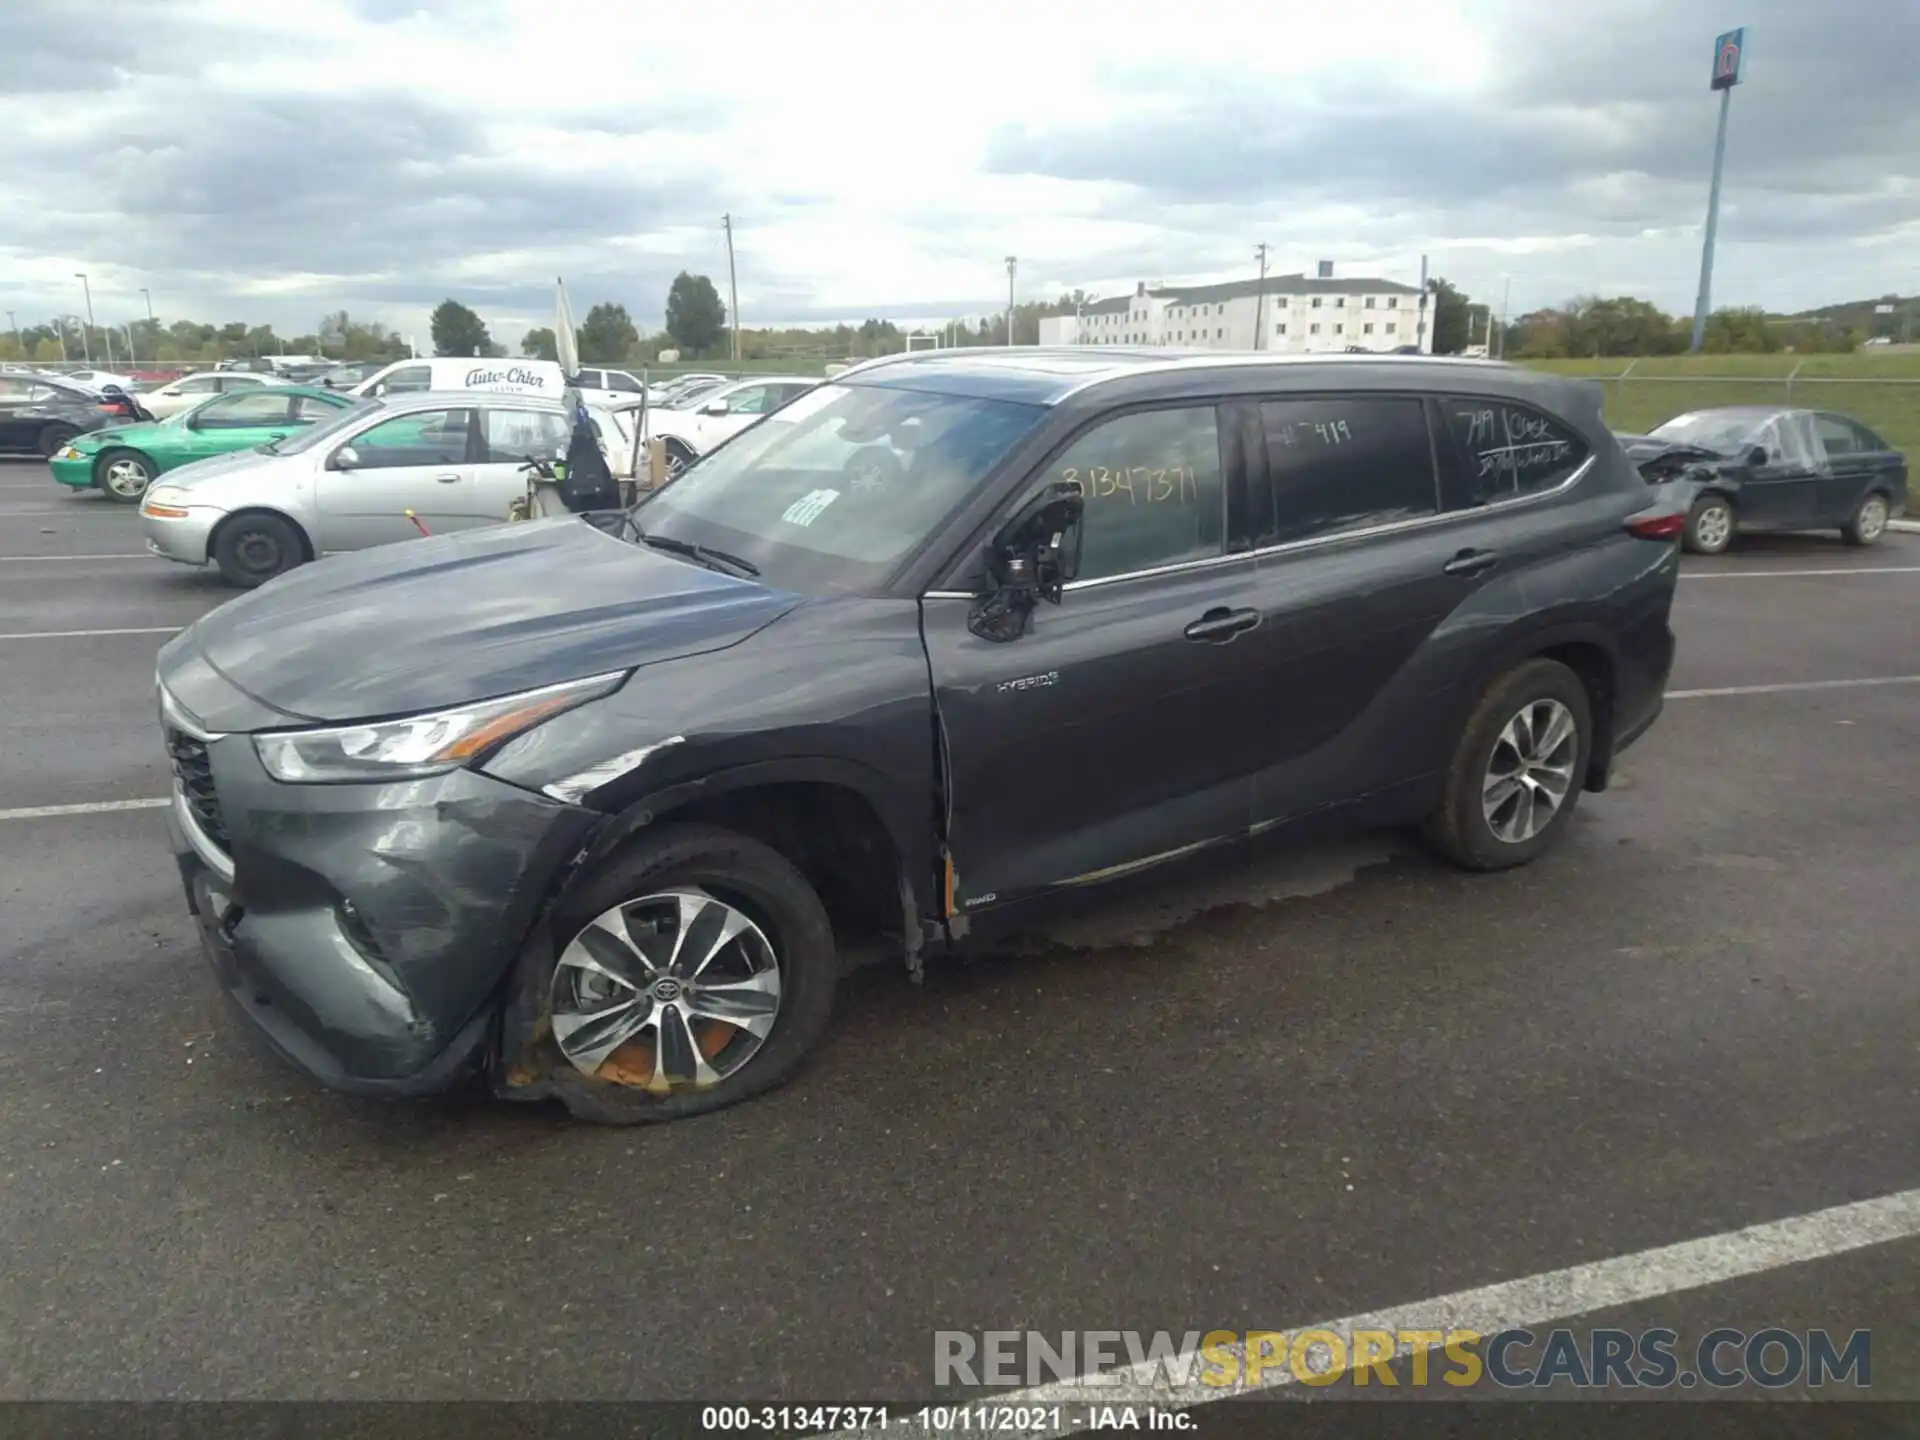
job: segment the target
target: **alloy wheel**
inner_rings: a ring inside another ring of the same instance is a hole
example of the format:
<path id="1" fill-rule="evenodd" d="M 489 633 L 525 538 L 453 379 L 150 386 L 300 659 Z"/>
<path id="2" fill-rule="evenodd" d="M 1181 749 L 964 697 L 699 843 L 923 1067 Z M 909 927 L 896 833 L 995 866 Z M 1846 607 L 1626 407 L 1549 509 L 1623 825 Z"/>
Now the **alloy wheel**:
<path id="1" fill-rule="evenodd" d="M 1870 542 L 1879 538 L 1886 528 L 1889 513 L 1887 503 L 1882 497 L 1875 494 L 1862 503 L 1855 524 L 1855 529 L 1861 540 Z"/>
<path id="2" fill-rule="evenodd" d="M 105 471 L 105 481 L 110 491 L 117 496 L 127 499 L 136 499 L 142 496 L 147 488 L 151 478 L 145 466 L 137 460 L 130 458 L 121 458 L 108 465 Z"/>
<path id="3" fill-rule="evenodd" d="M 1703 550 L 1716 552 L 1725 547 L 1731 538 L 1733 521 L 1730 509 L 1723 504 L 1714 504 L 1702 510 L 1696 522 L 1695 531 L 1698 542 Z"/>
<path id="4" fill-rule="evenodd" d="M 688 888 L 652 893 L 608 909 L 580 930 L 558 957 L 550 987 L 551 1030 L 562 1053 L 582 1074 L 662 1094 L 678 1089 L 709 1089 L 739 1072 L 761 1048 L 776 1024 L 783 992 L 779 957 L 763 930 L 749 915 L 703 890 Z"/>
<path id="5" fill-rule="evenodd" d="M 1509 844 L 1522 844 L 1539 834 L 1559 813 L 1572 790 L 1579 747 L 1578 725 L 1570 709 L 1557 699 L 1543 699 L 1528 704 L 1508 721 L 1495 743 L 1483 783 L 1483 813 L 1494 836 Z"/>

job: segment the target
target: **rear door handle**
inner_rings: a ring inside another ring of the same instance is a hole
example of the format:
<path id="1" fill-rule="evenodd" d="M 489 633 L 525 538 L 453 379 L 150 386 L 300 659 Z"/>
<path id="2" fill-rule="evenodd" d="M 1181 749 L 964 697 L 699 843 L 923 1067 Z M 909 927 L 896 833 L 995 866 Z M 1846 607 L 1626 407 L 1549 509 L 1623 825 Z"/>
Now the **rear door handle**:
<path id="1" fill-rule="evenodd" d="M 451 473 L 447 474 L 442 474 L 435 477 L 438 483 L 447 484 L 458 483 L 462 477 L 456 473 Z"/>
<path id="2" fill-rule="evenodd" d="M 1258 625 L 1261 618 L 1260 612 L 1253 609 L 1232 610 L 1225 607 L 1216 607 L 1204 613 L 1202 617 L 1188 625 L 1183 632 L 1187 639 L 1210 643 L 1225 643 Z"/>
<path id="3" fill-rule="evenodd" d="M 1463 549 L 1443 565 L 1443 573 L 1453 576 L 1474 576 L 1485 572 L 1498 564 L 1500 557 L 1497 552 L 1488 550 Z"/>

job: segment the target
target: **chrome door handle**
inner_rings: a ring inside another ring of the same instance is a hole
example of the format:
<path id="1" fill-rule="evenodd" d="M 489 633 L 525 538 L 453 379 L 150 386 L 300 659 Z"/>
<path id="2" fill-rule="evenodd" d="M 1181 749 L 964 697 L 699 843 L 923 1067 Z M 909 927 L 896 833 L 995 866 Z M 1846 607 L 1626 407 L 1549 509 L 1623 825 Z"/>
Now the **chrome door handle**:
<path id="1" fill-rule="evenodd" d="M 1489 570 L 1498 564 L 1500 558 L 1497 552 L 1487 550 L 1463 549 L 1443 565 L 1443 573 L 1453 576 L 1474 576 Z"/>
<path id="2" fill-rule="evenodd" d="M 442 474 L 435 477 L 438 483 L 447 484 L 458 483 L 462 477 L 458 474 Z"/>
<path id="3" fill-rule="evenodd" d="M 1217 607 L 1206 612 L 1200 619 L 1189 624 L 1183 632 L 1188 639 L 1202 642 L 1227 643 L 1238 635 L 1257 626 L 1261 618 L 1260 612 L 1252 609 L 1230 610 L 1224 607 Z"/>

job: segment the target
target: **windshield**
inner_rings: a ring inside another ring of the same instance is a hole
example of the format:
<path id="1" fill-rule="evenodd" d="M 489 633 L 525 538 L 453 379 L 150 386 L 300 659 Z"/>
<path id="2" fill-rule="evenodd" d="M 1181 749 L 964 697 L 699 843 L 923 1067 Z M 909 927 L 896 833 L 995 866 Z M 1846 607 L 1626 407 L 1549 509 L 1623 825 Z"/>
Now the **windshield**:
<path id="1" fill-rule="evenodd" d="M 857 593 L 881 582 L 971 495 L 985 475 L 1045 413 L 1040 407 L 892 389 L 826 384 L 791 402 L 703 457 L 636 510 L 635 517 L 649 535 L 696 544 L 749 560 L 774 584 L 809 593 Z"/>
<path id="2" fill-rule="evenodd" d="M 1758 434 L 1774 418 L 1769 414 L 1747 411 L 1704 411 L 1684 414 L 1667 421 L 1650 432 L 1652 436 L 1671 443 L 1690 445 L 1731 455 L 1759 442 Z"/>
<path id="3" fill-rule="evenodd" d="M 380 408 L 378 402 L 371 400 L 360 400 L 333 413 L 323 420 L 271 444 L 271 453 L 278 455 L 298 454 L 329 442 L 338 432 Z"/>
<path id="4" fill-rule="evenodd" d="M 658 403 L 661 409 L 687 409 L 726 383 L 722 380 L 692 382 L 675 389 Z"/>

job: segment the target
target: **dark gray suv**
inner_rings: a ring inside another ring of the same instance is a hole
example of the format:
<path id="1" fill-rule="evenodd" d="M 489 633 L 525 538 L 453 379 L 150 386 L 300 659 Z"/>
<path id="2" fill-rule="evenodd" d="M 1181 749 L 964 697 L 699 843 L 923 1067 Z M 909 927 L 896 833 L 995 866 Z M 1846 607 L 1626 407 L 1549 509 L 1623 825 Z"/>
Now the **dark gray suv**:
<path id="1" fill-rule="evenodd" d="M 1302 837 L 1345 826 L 1418 824 L 1440 855 L 1474 870 L 1521 865 L 1561 836 L 1582 790 L 1604 790 L 1616 757 L 1660 713 L 1683 512 L 1656 499 L 1602 423 L 1597 386 L 1483 363 L 1395 357 L 1302 358 L 1033 350 L 925 353 L 857 366 L 737 435 L 629 513 L 509 525 L 384 547 L 302 568 L 214 611 L 163 648 L 158 671 L 180 870 L 220 982 L 272 1048 L 323 1083 L 366 1094 L 431 1092 L 477 1071 L 508 1097 L 560 1097 L 579 1117 L 629 1123 L 706 1111 L 778 1083 L 822 1035 L 847 954 L 882 939 L 917 975 L 925 953 L 1029 921 L 1040 904 L 1183 857 L 1219 856 L 1267 832 Z"/>

